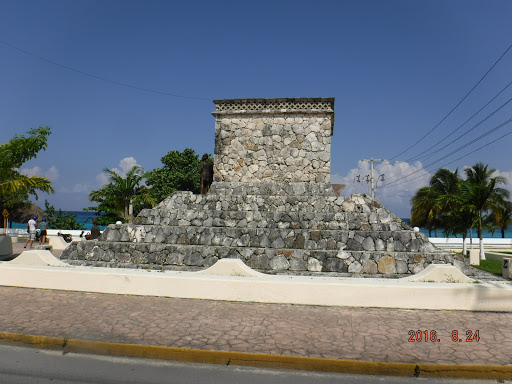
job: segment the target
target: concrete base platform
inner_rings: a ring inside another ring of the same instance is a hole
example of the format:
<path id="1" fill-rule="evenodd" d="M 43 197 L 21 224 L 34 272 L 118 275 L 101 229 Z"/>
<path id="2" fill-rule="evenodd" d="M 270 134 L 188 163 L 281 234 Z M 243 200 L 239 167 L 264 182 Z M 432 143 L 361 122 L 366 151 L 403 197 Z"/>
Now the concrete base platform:
<path id="1" fill-rule="evenodd" d="M 70 244 L 65 241 L 61 236 L 56 235 L 52 235 L 47 237 L 49 243 L 52 247 L 53 249 L 62 250 L 66 249 Z"/>
<path id="2" fill-rule="evenodd" d="M 5 263 L 10 265 L 41 266 L 66 267 L 70 265 L 63 262 L 58 259 L 48 250 L 40 249 L 33 250 L 23 251 L 19 256 L 12 260 Z"/>
<path id="3" fill-rule="evenodd" d="M 400 280 L 414 282 L 432 282 L 457 283 L 476 283 L 476 281 L 470 278 L 464 274 L 456 267 L 452 265 L 435 264 L 431 264 L 426 268 L 422 271 L 416 274 L 409 277 L 406 277 Z"/>
<path id="4" fill-rule="evenodd" d="M 21 265 L 22 259 L 17 262 L 0 263 L 0 285 L 22 287 L 132 295 L 157 296 L 180 298 L 313 305 L 412 309 L 455 310 L 512 312 L 512 285 L 508 283 L 441 283 L 405 281 L 401 279 L 346 278 L 293 276 L 275 276 L 260 274 L 253 276 L 238 275 L 234 276 L 207 275 L 203 273 L 116 269 L 107 268 L 62 266 Z M 50 259 L 43 259 L 46 264 L 50 263 Z"/>

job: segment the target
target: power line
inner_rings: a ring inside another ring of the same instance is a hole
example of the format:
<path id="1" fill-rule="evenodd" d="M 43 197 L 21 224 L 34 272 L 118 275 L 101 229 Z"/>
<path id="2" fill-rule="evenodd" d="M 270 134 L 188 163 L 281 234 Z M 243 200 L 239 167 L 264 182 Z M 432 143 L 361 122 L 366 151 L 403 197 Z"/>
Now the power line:
<path id="1" fill-rule="evenodd" d="M 449 162 L 438 168 L 438 169 L 445 168 L 445 167 L 470 155 L 498 141 L 511 134 L 512 134 L 512 131 L 511 131 L 488 143 L 464 155 Z M 412 180 L 414 180 L 423 176 L 424 175 L 419 175 L 411 179 L 402 181 L 402 182 L 395 184 L 398 185 L 403 184 Z M 382 186 L 383 187 L 391 184 L 393 183 L 389 183 Z M 427 172 L 424 167 L 419 170 L 425 170 L 425 172 Z"/>
<path id="2" fill-rule="evenodd" d="M 467 131 L 451 141 L 447 144 L 433 152 L 424 156 L 416 157 L 416 159 L 428 158 L 437 153 L 441 151 L 471 132 L 486 121 L 495 114 L 507 105 L 512 101 L 512 97 L 503 104 L 495 110 L 490 114 L 480 121 Z M 408 159 L 407 162 L 409 161 Z"/>
<path id="3" fill-rule="evenodd" d="M 512 118 L 511 118 L 491 129 L 486 132 L 478 137 L 472 140 L 456 149 L 440 158 L 417 170 L 407 175 L 401 177 L 386 184 L 382 185 L 382 187 L 392 185 L 398 183 L 397 185 L 402 184 L 403 182 L 407 182 L 414 179 L 406 180 L 401 183 L 397 182 L 402 180 L 407 179 L 411 176 L 429 167 L 462 150 L 478 141 L 499 129 L 512 122 Z M 455 161 L 456 161 L 468 155 L 463 156 L 449 163 L 450 164 Z M 478 150 L 488 145 L 485 145 L 477 149 Z M 501 136 L 504 137 L 508 135 L 508 134 Z M 490 143 L 496 142 L 495 140 Z M 470 154 L 477 150 L 469 153 Z"/>
<path id="4" fill-rule="evenodd" d="M 424 158 L 429 156 L 432 154 L 428 154 L 424 156 L 420 156 L 425 153 L 430 151 L 445 140 L 456 132 L 475 117 L 477 115 L 490 104 L 500 95 L 512 84 L 512 80 L 497 94 L 482 107 L 462 124 L 432 146 L 424 151 L 413 157 L 404 161 L 408 162 L 413 161 L 417 159 Z M 439 150 L 432 153 L 436 153 L 440 151 Z"/>
<path id="5" fill-rule="evenodd" d="M 370 184 L 370 194 L 372 199 L 375 199 L 375 193 L 376 185 L 374 182 L 373 169 L 374 171 L 374 162 L 380 162 L 387 161 L 384 159 L 377 159 L 372 158 L 368 159 L 364 159 L 360 161 L 366 162 L 370 162 L 370 173 L 368 176 L 368 180 L 367 180 Z M 384 179 L 384 175 L 382 174 L 379 178 L 381 177 L 383 181 Z"/>
<path id="6" fill-rule="evenodd" d="M 458 107 L 458 106 L 462 104 L 466 99 L 473 91 L 485 78 L 506 54 L 512 47 L 512 43 L 505 51 L 494 63 L 490 68 L 466 94 L 451 110 L 445 117 L 417 141 L 413 144 L 400 153 L 389 159 L 392 160 L 400 156 L 408 151 L 414 147 L 424 139 L 431 133 L 449 117 Z"/>
<path id="7" fill-rule="evenodd" d="M 197 97 L 193 97 L 187 96 L 171 93 L 154 90 L 147 88 L 140 87 L 125 83 L 91 74 L 72 67 L 61 64 L 51 60 L 28 51 L 13 45 L 4 41 L 0 40 L 0 44 L 1 43 L 11 48 L 56 66 L 62 68 L 102 81 L 121 86 L 146 92 L 152 93 L 179 98 L 201 100 L 211 101 L 211 99 Z"/>

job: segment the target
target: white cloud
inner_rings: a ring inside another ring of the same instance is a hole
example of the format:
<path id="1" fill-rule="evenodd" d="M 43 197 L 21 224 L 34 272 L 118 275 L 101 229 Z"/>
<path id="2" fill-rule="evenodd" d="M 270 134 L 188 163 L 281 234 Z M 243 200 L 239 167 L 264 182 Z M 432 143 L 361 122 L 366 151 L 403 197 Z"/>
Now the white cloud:
<path id="1" fill-rule="evenodd" d="M 42 170 L 39 166 L 35 166 L 32 168 L 24 168 L 20 169 L 20 173 L 27 176 L 42 176 Z"/>
<path id="2" fill-rule="evenodd" d="M 140 166 L 134 157 L 124 157 L 119 163 L 118 168 L 112 168 L 110 169 L 123 177 L 127 174 L 129 170 L 136 166 Z M 99 186 L 103 186 L 109 182 L 109 177 L 106 173 L 101 173 L 96 175 L 96 179 L 99 185 Z"/>
<path id="3" fill-rule="evenodd" d="M 109 181 L 109 180 L 108 176 L 104 173 L 101 173 L 96 175 L 96 180 L 98 183 L 98 185 L 102 186 L 108 183 Z"/>
<path id="4" fill-rule="evenodd" d="M 379 178 L 383 173 L 385 178 L 384 182 L 378 180 L 376 191 L 376 199 L 387 208 L 400 217 L 407 218 L 410 216 L 410 200 L 419 188 L 428 185 L 432 174 L 423 169 L 420 161 L 413 164 L 403 162 L 396 162 L 393 164 L 386 162 L 379 163 L 374 162 L 374 179 Z M 365 162 L 359 161 L 358 168 L 351 169 L 345 176 L 337 175 L 332 175 L 331 182 L 336 183 L 347 184 L 342 194 L 346 196 L 355 193 L 370 193 L 370 187 L 366 180 L 366 176 L 370 174 L 370 167 L 369 162 Z M 503 176 L 508 180 L 508 184 L 502 186 L 509 190 L 512 196 L 512 171 L 497 171 L 493 176 Z M 465 179 L 465 174 L 460 171 L 460 175 Z M 358 175 L 360 182 L 357 182 Z"/>
<path id="5" fill-rule="evenodd" d="M 385 162 L 374 162 L 374 179 L 376 182 L 376 199 L 387 208 L 400 217 L 406 218 L 410 216 L 410 199 L 418 189 L 428 184 L 431 174 L 423 169 L 420 161 L 413 164 L 403 162 L 398 162 L 392 163 L 385 161 Z M 332 175 L 331 182 L 345 184 L 346 186 L 343 192 L 344 196 L 356 193 L 370 193 L 370 183 L 368 182 L 370 173 L 370 166 L 369 162 L 359 161 L 358 168 L 351 169 L 345 176 L 337 175 Z M 384 181 L 381 181 L 381 175 L 384 175 Z"/>
<path id="6" fill-rule="evenodd" d="M 124 158 L 120 161 L 119 166 L 121 168 L 121 172 L 117 172 L 124 177 L 128 172 L 130 170 L 135 166 L 138 166 L 136 159 L 132 157 L 127 157 L 125 158 Z"/>
<path id="7" fill-rule="evenodd" d="M 58 170 L 55 166 L 51 166 L 48 170 L 44 171 L 41 167 L 37 166 L 35 166 L 31 168 L 22 168 L 20 171 L 21 174 L 29 176 L 37 176 L 44 177 L 48 179 L 53 182 L 57 180 L 59 178 L 60 174 Z"/>
<path id="8" fill-rule="evenodd" d="M 79 183 L 74 185 L 71 191 L 73 193 L 89 193 L 91 190 L 91 186 L 87 184 L 81 184 Z"/>
<path id="9" fill-rule="evenodd" d="M 44 176 L 53 182 L 54 181 L 56 181 L 59 177 L 60 175 L 58 169 L 54 166 L 53 166 L 49 168 L 49 170 L 44 173 Z"/>
<path id="10" fill-rule="evenodd" d="M 495 176 L 501 176 L 506 178 L 507 182 L 507 184 L 499 186 L 508 190 L 511 194 L 512 197 L 512 171 L 506 171 L 502 172 L 498 170 L 492 175 Z"/>

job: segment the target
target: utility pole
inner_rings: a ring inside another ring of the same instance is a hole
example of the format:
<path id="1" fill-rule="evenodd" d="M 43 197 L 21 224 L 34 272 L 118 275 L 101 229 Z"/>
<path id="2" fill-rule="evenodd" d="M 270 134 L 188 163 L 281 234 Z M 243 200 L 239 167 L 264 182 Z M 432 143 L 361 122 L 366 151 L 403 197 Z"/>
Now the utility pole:
<path id="1" fill-rule="evenodd" d="M 384 159 L 375 159 L 372 158 L 368 159 L 364 159 L 360 161 L 370 162 L 370 195 L 372 199 L 375 199 L 375 191 L 376 187 L 374 184 L 373 170 L 373 166 L 374 162 L 381 162 L 386 160 Z"/>

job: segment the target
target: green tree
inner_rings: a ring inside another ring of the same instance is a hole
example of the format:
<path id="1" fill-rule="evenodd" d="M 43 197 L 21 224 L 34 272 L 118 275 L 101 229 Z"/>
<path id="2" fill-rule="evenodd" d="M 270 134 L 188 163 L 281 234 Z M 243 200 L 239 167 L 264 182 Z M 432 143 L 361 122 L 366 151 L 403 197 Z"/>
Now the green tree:
<path id="1" fill-rule="evenodd" d="M 411 225 L 416 226 L 425 226 L 429 231 L 429 237 L 433 229 L 437 238 L 437 228 L 446 228 L 450 223 L 450 219 L 445 214 L 455 208 L 456 202 L 452 197 L 457 194 L 458 188 L 458 184 L 460 180 L 457 171 L 453 172 L 447 169 L 440 169 L 430 178 L 429 186 L 419 189 L 415 195 L 411 200 Z"/>
<path id="2" fill-rule="evenodd" d="M 38 127 L 40 128 L 30 130 L 28 137 L 21 135 L 16 135 L 8 142 L 0 145 L 0 193 L 4 195 L 7 194 L 15 194 L 21 192 L 35 193 L 35 190 L 40 190 L 49 193 L 54 191 L 49 180 L 45 178 L 36 176 L 28 176 L 20 174 L 18 170 L 26 161 L 36 157 L 38 152 L 47 148 L 47 139 L 51 132 L 50 127 Z"/>
<path id="3" fill-rule="evenodd" d="M 445 236 L 456 235 L 461 234 L 463 239 L 463 255 L 467 255 L 467 247 L 466 243 L 468 231 L 472 245 L 472 229 L 475 224 L 475 206 L 461 192 L 466 181 L 459 180 L 457 191 L 452 194 L 441 196 L 440 199 L 445 201 L 449 201 L 449 203 L 444 205 L 444 214 L 443 225 L 445 232 Z"/>
<path id="4" fill-rule="evenodd" d="M 73 214 L 69 213 L 64 213 L 60 208 L 57 212 L 55 209 L 46 199 L 45 202 L 45 211 L 47 216 L 49 227 L 54 229 L 71 230 L 82 230 L 86 228 L 76 220 L 77 216 Z"/>
<path id="5" fill-rule="evenodd" d="M 22 222 L 22 212 L 30 207 L 31 203 L 29 199 L 29 193 L 19 193 L 13 194 L 7 194 L 0 197 L 0 211 L 3 211 L 5 208 L 9 213 L 9 224 L 12 228 L 12 222 Z M 0 227 L 4 228 L 3 227 L 4 221 L 0 219 Z"/>
<path id="6" fill-rule="evenodd" d="M 475 208 L 476 221 L 479 239 L 480 239 L 480 259 L 484 261 L 485 257 L 483 242 L 483 219 L 485 214 L 490 211 L 493 207 L 503 203 L 508 199 L 510 194 L 506 189 L 499 187 L 499 185 L 506 184 L 508 180 L 501 176 L 492 176 L 497 171 L 482 163 L 478 163 L 470 167 L 465 168 L 465 172 L 467 177 L 462 191 L 468 201 L 471 201 Z"/>
<path id="7" fill-rule="evenodd" d="M 476 226 L 480 240 L 480 257 L 484 259 L 482 235 L 482 228 L 492 222 L 496 229 L 500 224 L 505 227 L 509 224 L 506 209 L 510 203 L 506 200 L 509 196 L 509 192 L 498 186 L 506 183 L 506 179 L 500 176 L 492 176 L 496 171 L 481 163 L 477 163 L 473 166 L 465 168 L 466 180 L 462 180 L 457 173 L 446 169 L 440 169 L 432 177 L 428 187 L 420 188 L 411 200 L 412 209 L 411 214 L 411 224 L 444 229 L 445 236 L 462 234 L 463 240 L 463 252 L 466 252 L 466 242 L 467 232 L 472 233 L 472 228 Z"/>
<path id="8" fill-rule="evenodd" d="M 485 217 L 484 223 L 487 228 L 493 233 L 499 229 L 501 233 L 501 237 L 505 239 L 505 233 L 512 224 L 512 203 L 509 201 L 505 201 L 503 202 L 499 202 L 491 207 L 491 211 L 489 215 Z"/>
<path id="9" fill-rule="evenodd" d="M 146 179 L 146 183 L 151 189 L 151 194 L 157 203 L 160 202 L 172 194 L 177 191 L 190 191 L 194 193 L 200 193 L 200 176 L 201 162 L 199 157 L 194 150 L 188 148 L 183 151 L 171 151 L 160 159 L 164 167 L 155 169 L 147 173 Z"/>
<path id="10" fill-rule="evenodd" d="M 410 224 L 413 226 L 421 226 L 427 228 L 429 232 L 429 236 L 430 238 L 433 230 L 437 238 L 437 230 L 440 224 L 439 216 L 441 211 L 441 207 L 438 201 L 439 194 L 437 192 L 432 186 L 427 186 L 419 189 L 411 200 L 411 215 Z"/>
<path id="11" fill-rule="evenodd" d="M 106 168 L 103 171 L 109 175 L 109 183 L 98 190 L 93 190 L 89 195 L 90 200 L 98 203 L 98 207 L 90 207 L 86 210 L 94 210 L 104 214 L 98 218 L 100 225 L 106 225 L 119 220 L 123 220 L 127 222 L 131 222 L 134 215 L 144 207 L 150 206 L 154 206 L 155 200 L 150 196 L 148 187 L 141 184 L 145 176 L 143 169 L 139 166 L 134 166 L 128 172 L 124 178 L 113 170 Z"/>
<path id="12" fill-rule="evenodd" d="M 46 149 L 48 137 L 51 133 L 50 127 L 39 127 L 28 132 L 28 136 L 22 135 L 16 135 L 9 141 L 0 145 L 0 209 L 6 209 L 12 213 L 20 210 L 30 205 L 29 196 L 32 195 L 37 198 L 37 191 L 42 191 L 48 193 L 55 192 L 49 180 L 43 177 L 22 175 L 18 169 L 27 161 L 36 157 L 39 152 Z M 17 220 L 13 215 L 10 220 Z"/>
<path id="13" fill-rule="evenodd" d="M 93 190 L 89 195 L 89 200 L 98 204 L 96 206 L 85 208 L 84 211 L 95 211 L 99 216 L 96 217 L 99 224 L 104 226 L 115 223 L 117 221 L 122 221 L 123 217 L 119 215 L 118 204 L 116 199 L 115 190 L 111 184 L 107 184 L 98 190 Z"/>

